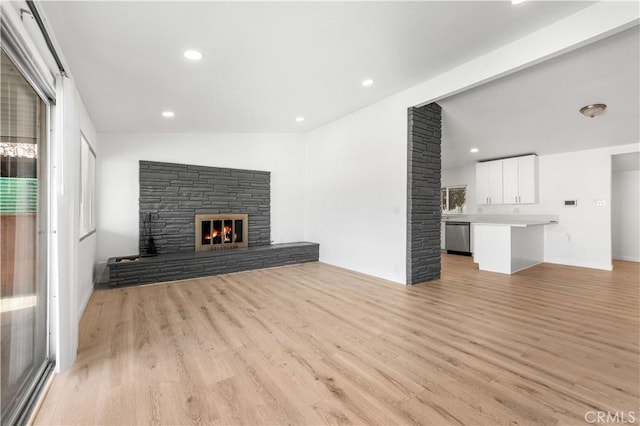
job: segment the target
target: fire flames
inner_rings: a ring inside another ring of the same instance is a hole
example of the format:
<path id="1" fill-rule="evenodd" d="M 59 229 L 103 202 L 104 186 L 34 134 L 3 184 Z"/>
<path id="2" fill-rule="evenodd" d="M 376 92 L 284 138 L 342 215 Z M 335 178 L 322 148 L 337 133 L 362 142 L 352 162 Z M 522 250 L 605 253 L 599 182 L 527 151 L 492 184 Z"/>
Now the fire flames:
<path id="1" fill-rule="evenodd" d="M 205 234 L 204 237 L 205 240 L 211 240 L 213 236 L 214 237 L 216 237 L 221 234 L 217 230 L 213 232 L 213 235 L 209 234 Z"/>

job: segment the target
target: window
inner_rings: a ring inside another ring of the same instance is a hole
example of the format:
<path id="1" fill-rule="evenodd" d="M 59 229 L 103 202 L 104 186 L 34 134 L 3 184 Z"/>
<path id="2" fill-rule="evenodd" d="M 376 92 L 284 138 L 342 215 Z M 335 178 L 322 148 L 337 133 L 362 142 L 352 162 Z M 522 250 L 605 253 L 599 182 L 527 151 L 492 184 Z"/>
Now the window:
<path id="1" fill-rule="evenodd" d="M 450 187 L 441 188 L 441 210 L 442 214 L 462 214 L 466 213 L 466 186 L 452 186 Z"/>
<path id="2" fill-rule="evenodd" d="M 80 208 L 80 239 L 83 239 L 95 232 L 95 169 L 96 157 L 94 152 L 86 138 L 81 133 L 81 175 Z"/>

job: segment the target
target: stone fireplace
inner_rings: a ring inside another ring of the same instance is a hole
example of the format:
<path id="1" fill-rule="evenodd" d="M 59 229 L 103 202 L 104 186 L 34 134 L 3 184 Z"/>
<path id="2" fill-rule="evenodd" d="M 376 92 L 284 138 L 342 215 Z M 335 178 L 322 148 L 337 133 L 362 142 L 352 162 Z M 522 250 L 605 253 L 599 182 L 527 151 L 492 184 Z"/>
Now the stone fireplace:
<path id="1" fill-rule="evenodd" d="M 311 242 L 270 243 L 270 173 L 265 171 L 247 170 L 145 161 L 139 161 L 140 193 L 139 202 L 140 226 L 139 255 L 109 258 L 109 284 L 113 287 L 179 280 L 250 270 L 319 261 L 319 245 Z M 151 238 L 157 249 L 157 256 L 148 256 L 148 242 Z M 243 250 L 224 250 L 243 247 Z"/>
<path id="2" fill-rule="evenodd" d="M 219 248 L 266 246 L 271 245 L 270 230 L 270 173 L 265 171 L 247 170 L 144 161 L 140 161 L 140 222 L 139 254 L 147 254 L 147 242 L 152 236 L 159 255 L 188 252 L 215 251 Z M 214 233 L 223 234 L 225 222 L 232 231 L 231 242 L 217 239 Z M 209 217 L 202 222 L 195 219 Z M 210 235 L 202 234 L 204 228 Z"/>
<path id="3" fill-rule="evenodd" d="M 248 214 L 195 214 L 195 251 L 207 251 L 220 249 L 239 248 L 247 248 L 248 222 Z"/>

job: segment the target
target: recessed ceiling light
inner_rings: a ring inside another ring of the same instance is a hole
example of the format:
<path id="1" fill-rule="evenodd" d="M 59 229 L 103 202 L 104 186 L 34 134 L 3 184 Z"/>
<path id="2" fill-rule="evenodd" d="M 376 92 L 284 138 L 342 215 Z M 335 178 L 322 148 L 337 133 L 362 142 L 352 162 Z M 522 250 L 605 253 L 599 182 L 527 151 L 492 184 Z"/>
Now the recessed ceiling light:
<path id="1" fill-rule="evenodd" d="M 297 122 L 302 122 L 304 121 L 304 117 L 300 116 L 298 117 L 296 117 L 295 120 Z"/>
<path id="2" fill-rule="evenodd" d="M 513 0 L 511 1 L 512 5 L 517 5 L 522 3 L 526 1 L 527 0 Z"/>
<path id="3" fill-rule="evenodd" d="M 375 82 L 371 79 L 367 79 L 362 81 L 362 86 L 368 87 L 366 86 L 370 86 Z"/>
<path id="4" fill-rule="evenodd" d="M 478 148 L 471 148 L 470 151 L 471 153 L 475 153 L 479 152 Z"/>
<path id="5" fill-rule="evenodd" d="M 175 116 L 175 113 L 172 111 L 164 111 L 163 113 L 162 111 L 162 116 L 166 118 L 170 118 Z"/>
<path id="6" fill-rule="evenodd" d="M 199 51 L 191 49 L 190 50 L 186 50 L 184 53 L 184 57 L 190 60 L 197 61 L 197 60 L 201 60 L 203 58 L 203 54 Z"/>

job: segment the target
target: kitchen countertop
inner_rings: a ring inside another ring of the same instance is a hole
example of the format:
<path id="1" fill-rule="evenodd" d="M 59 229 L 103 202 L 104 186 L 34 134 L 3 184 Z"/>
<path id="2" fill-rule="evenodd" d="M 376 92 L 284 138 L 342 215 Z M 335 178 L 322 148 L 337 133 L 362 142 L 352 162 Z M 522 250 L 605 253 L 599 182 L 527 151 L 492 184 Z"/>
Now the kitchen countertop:
<path id="1" fill-rule="evenodd" d="M 553 224 L 557 224 L 557 221 L 501 221 L 495 222 L 491 221 L 470 221 L 471 224 L 478 225 L 506 226 L 519 227 L 537 226 Z"/>
<path id="2" fill-rule="evenodd" d="M 471 224 L 522 227 L 547 225 L 558 223 L 558 215 L 498 215 L 470 214 L 468 215 L 452 215 L 442 216 L 442 222 L 468 222 Z"/>

